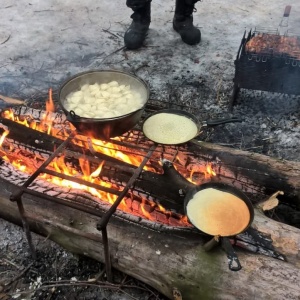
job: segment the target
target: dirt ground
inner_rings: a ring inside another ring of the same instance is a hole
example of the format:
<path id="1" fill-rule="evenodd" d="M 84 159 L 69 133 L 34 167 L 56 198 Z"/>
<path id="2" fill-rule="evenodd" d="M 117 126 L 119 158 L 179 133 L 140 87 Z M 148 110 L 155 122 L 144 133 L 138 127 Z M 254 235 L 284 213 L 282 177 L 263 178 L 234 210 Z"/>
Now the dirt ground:
<path id="1" fill-rule="evenodd" d="M 0 219 L 1 236 L 0 247 L 0 300 L 21 299 L 34 299 L 39 300 L 52 299 L 63 300 L 79 300 L 83 299 L 90 300 L 130 300 L 135 299 L 148 300 L 152 299 L 161 300 L 166 300 L 166 298 L 150 287 L 134 279 L 113 269 L 114 284 L 110 284 L 106 282 L 104 272 L 105 266 L 99 262 L 93 260 L 86 257 L 78 257 L 66 251 L 46 238 L 33 234 L 33 241 L 37 251 L 37 260 L 33 260 L 28 250 L 28 244 L 21 228 Z"/>
<path id="2" fill-rule="evenodd" d="M 28 1 L 2 0 L 0 10 L 0 94 L 26 100 L 27 105 L 33 105 L 36 99 L 47 98 L 48 89 L 52 87 L 56 91 L 64 80 L 77 73 L 93 69 L 114 69 L 133 72 L 148 82 L 151 89 L 150 99 L 183 104 L 193 108 L 199 118 L 207 119 L 219 117 L 240 116 L 244 122 L 224 125 L 207 129 L 200 138 L 207 141 L 245 150 L 261 153 L 281 159 L 300 161 L 299 149 L 300 143 L 300 97 L 256 91 L 242 90 L 232 113 L 227 110 L 233 88 L 234 62 L 244 31 L 256 28 L 278 29 L 286 3 L 292 5 L 288 31 L 300 36 L 300 1 L 293 0 L 288 3 L 282 0 L 273 1 L 269 0 L 263 1 L 252 0 L 242 1 L 204 0 L 196 4 L 197 10 L 194 14 L 194 22 L 202 31 L 202 40 L 199 45 L 191 46 L 183 44 L 177 33 L 171 28 L 175 0 L 152 1 L 152 22 L 144 47 L 135 51 L 126 51 L 123 44 L 123 35 L 130 22 L 131 11 L 125 6 L 125 0 L 103 1 L 86 0 L 66 1 L 50 0 L 44 1 L 34 0 Z M 121 274 L 117 275 L 119 281 L 126 285 L 132 284 L 135 288 L 123 291 L 119 286 L 112 289 L 89 286 L 85 281 L 92 280 L 103 268 L 102 264 L 76 257 L 43 238 L 35 236 L 35 242 L 38 246 L 39 260 L 34 263 L 30 258 L 25 245 L 26 241 L 22 231 L 17 227 L 0 219 L 0 299 L 55 299 L 165 299 L 140 283 Z M 40 290 L 34 294 L 18 294 L 20 289 L 30 290 L 40 285 L 40 279 L 42 283 L 55 281 L 54 287 L 50 287 L 44 292 Z M 73 279 L 71 287 L 58 287 L 56 282 Z M 84 283 L 75 285 L 75 279 Z"/>

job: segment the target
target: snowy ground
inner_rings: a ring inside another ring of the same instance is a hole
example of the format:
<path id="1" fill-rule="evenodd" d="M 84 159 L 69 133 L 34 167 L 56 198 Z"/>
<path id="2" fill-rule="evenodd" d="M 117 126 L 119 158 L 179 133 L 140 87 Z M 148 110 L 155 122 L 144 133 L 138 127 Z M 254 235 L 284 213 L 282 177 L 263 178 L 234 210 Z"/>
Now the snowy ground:
<path id="1" fill-rule="evenodd" d="M 224 1 L 220 0 L 199 2 L 196 4 L 195 23 L 202 31 L 202 40 L 200 44 L 192 47 L 182 43 L 179 36 L 172 28 L 172 19 L 174 8 L 174 0 L 152 1 L 152 19 L 151 28 L 144 47 L 136 51 L 126 51 L 123 47 L 123 34 L 130 21 L 131 10 L 126 7 L 125 0 L 105 1 L 80 0 L 76 1 L 40 1 L 36 0 L 30 1 L 3 0 L 0 10 L 0 47 L 1 51 L 0 64 L 0 94 L 27 99 L 34 99 L 42 94 L 46 96 L 48 88 L 57 89 L 63 80 L 76 73 L 93 69 L 116 69 L 135 72 L 149 83 L 151 88 L 151 98 L 181 103 L 195 107 L 199 117 L 204 119 L 229 115 L 227 109 L 233 87 L 234 61 L 244 31 L 257 27 L 278 28 L 286 4 L 284 0 L 272 1 Z M 244 89 L 240 95 L 238 104 L 233 111 L 234 115 L 241 116 L 245 121 L 241 124 L 230 124 L 209 130 L 201 138 L 210 141 L 292 160 L 300 160 L 298 152 L 300 131 L 299 119 L 300 105 L 299 97 L 249 91 Z M 289 3 L 292 7 L 288 31 L 300 34 L 300 2 L 294 0 Z"/>
<path id="2" fill-rule="evenodd" d="M 232 80 L 234 76 L 234 60 L 244 31 L 259 27 L 278 28 L 286 4 L 292 4 L 292 9 L 289 24 L 289 31 L 300 35 L 300 1 L 292 0 L 288 3 L 282 0 L 273 1 L 241 0 L 243 1 L 204 0 L 196 4 L 197 11 L 194 15 L 195 24 L 202 30 L 202 40 L 200 44 L 193 47 L 183 44 L 178 34 L 172 30 L 172 20 L 175 0 L 152 1 L 152 21 L 150 31 L 144 47 L 136 51 L 128 51 L 123 48 L 123 35 L 130 22 L 131 11 L 125 6 L 125 0 L 102 1 L 86 0 L 65 1 L 51 0 L 43 1 L 35 0 L 27 1 L 1 0 L 0 15 L 0 94 L 25 99 L 29 103 L 43 95 L 46 100 L 48 88 L 57 90 L 63 80 L 76 73 L 93 69 L 115 69 L 133 72 L 148 82 L 151 88 L 151 99 L 183 103 L 194 108 L 199 118 L 210 118 L 235 115 L 243 117 L 244 122 L 224 125 L 206 131 L 201 138 L 211 142 L 223 144 L 233 147 L 263 153 L 275 157 L 300 161 L 299 149 L 300 143 L 300 97 L 243 90 L 232 114 L 227 111 L 233 85 Z M 13 236 L 6 246 L 1 246 L 1 264 L 6 256 L 5 249 L 9 249 L 20 258 L 25 253 L 14 247 L 15 243 Z M 11 231 L 14 227 L 1 221 L 0 232 Z"/>

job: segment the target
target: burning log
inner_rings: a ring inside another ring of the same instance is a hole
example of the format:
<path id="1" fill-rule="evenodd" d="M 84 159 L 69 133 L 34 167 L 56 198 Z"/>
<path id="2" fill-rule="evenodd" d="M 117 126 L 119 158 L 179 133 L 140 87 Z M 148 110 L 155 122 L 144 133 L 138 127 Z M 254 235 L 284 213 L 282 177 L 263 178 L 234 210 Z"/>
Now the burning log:
<path id="1" fill-rule="evenodd" d="M 298 179 L 300 175 L 300 163 L 287 161 L 273 158 L 255 153 L 230 148 L 194 140 L 193 141 L 181 147 L 176 148 L 169 153 L 164 147 L 158 147 L 156 152 L 157 156 L 154 161 L 158 167 L 159 165 L 158 161 L 162 158 L 173 161 L 177 171 L 186 178 L 190 177 L 193 183 L 198 184 L 211 180 L 218 181 L 231 184 L 251 195 L 255 195 L 257 200 L 262 200 L 266 195 L 271 194 L 279 190 L 284 191 L 285 196 L 282 200 L 287 199 L 295 204 L 299 204 L 300 200 L 300 183 Z M 24 129 L 24 126 L 15 122 L 1 118 L 0 123 L 9 128 L 10 132 L 9 137 L 10 139 L 18 142 L 18 146 L 21 150 L 28 148 L 36 155 L 40 154 L 41 157 L 46 157 L 56 148 L 62 143 L 62 139 L 28 128 Z M 165 177 L 148 171 L 143 173 L 143 178 L 148 179 L 140 185 L 146 185 L 146 188 L 156 185 L 154 192 L 158 189 L 160 192 L 167 189 L 176 199 L 171 204 L 175 205 L 178 200 L 178 188 L 187 189 L 191 185 L 180 178 L 176 178 L 177 175 L 173 176 L 171 185 Z M 108 161 L 108 166 L 117 165 L 121 165 L 120 170 L 125 170 L 128 174 L 136 168 L 132 165 L 99 152 L 91 152 L 88 147 L 84 148 L 73 143 L 68 154 L 75 157 L 77 153 L 85 153 L 86 157 L 95 157 L 100 161 L 104 159 Z M 149 148 L 149 143 L 141 139 L 137 151 L 130 149 L 134 155 L 140 149 L 144 150 Z M 215 177 L 209 174 L 210 170 L 207 170 L 208 165 L 212 172 L 216 173 Z M 4 130 L 0 128 L 0 135 Z M 126 181 L 126 175 L 123 179 Z M 110 172 L 109 176 L 113 176 Z M 176 183 L 174 186 L 174 179 Z"/>

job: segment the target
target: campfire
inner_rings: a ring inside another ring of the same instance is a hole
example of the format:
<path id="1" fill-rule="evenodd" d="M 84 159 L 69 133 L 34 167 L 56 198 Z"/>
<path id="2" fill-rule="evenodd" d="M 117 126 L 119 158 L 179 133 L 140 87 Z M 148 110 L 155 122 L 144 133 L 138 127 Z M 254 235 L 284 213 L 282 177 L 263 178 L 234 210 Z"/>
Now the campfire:
<path id="1" fill-rule="evenodd" d="M 140 165 L 144 158 L 147 147 L 151 146 L 151 142 L 145 140 L 138 131 L 133 131 L 126 135 L 107 141 L 102 141 L 76 134 L 72 140 L 70 149 L 66 149 L 54 156 L 48 166 L 49 170 L 39 173 L 37 180 L 39 183 L 45 181 L 54 189 L 53 185 L 73 191 L 79 192 L 99 204 L 104 203 L 113 204 L 126 184 L 126 177 L 121 172 L 130 172 Z M 71 124 L 64 120 L 64 116 L 54 113 L 54 105 L 52 97 L 52 92 L 50 89 L 49 98 L 46 102 L 46 111 L 40 112 L 23 107 L 16 110 L 6 110 L 2 112 L 4 126 L 0 141 L 2 159 L 9 164 L 30 177 L 43 163 L 49 153 L 59 147 L 59 143 L 63 143 L 75 129 Z M 173 206 L 166 193 L 160 200 L 157 195 L 153 195 L 137 182 L 132 190 L 121 202 L 118 209 L 126 213 L 133 214 L 149 221 L 161 222 L 171 226 L 187 227 L 191 226 L 180 208 L 176 210 L 181 204 Z M 206 181 L 216 174 L 209 162 L 195 163 L 186 166 L 186 154 L 178 153 L 180 149 L 171 146 L 163 149 L 156 149 L 143 169 L 149 174 L 154 173 L 157 178 L 163 173 L 162 159 L 170 160 L 186 180 L 196 183 Z M 11 140 L 10 136 L 14 137 L 14 132 L 9 132 L 11 126 L 16 127 L 23 131 L 27 128 L 33 135 L 36 130 L 43 135 L 35 140 L 36 149 L 32 148 L 23 149 L 18 143 L 19 141 Z M 48 137 L 55 142 L 54 148 L 46 146 Z M 170 193 L 173 198 L 175 193 L 173 188 Z M 36 188 L 34 183 L 29 189 Z M 183 187 L 188 183 L 183 181 Z M 177 194 L 175 200 L 180 200 Z M 44 149 L 39 153 L 38 148 Z M 44 153 L 45 149 L 48 154 Z"/>
<path id="2" fill-rule="evenodd" d="M 107 278 L 112 279 L 111 266 L 117 262 L 110 259 L 116 255 L 114 233 L 108 238 L 107 225 L 112 226 L 116 222 L 122 222 L 120 226 L 128 230 L 134 223 L 140 228 L 147 228 L 159 233 L 158 240 L 163 236 L 167 243 L 173 244 L 166 234 L 175 234 L 181 238 L 191 236 L 188 243 L 185 251 L 194 247 L 190 243 L 209 242 L 205 237 L 190 224 L 185 215 L 183 204 L 185 192 L 196 185 L 214 181 L 228 183 L 251 195 L 252 201 L 260 201 L 266 198 L 266 193 L 274 192 L 278 189 L 284 190 L 286 196 L 292 199 L 297 195 L 297 186 L 291 184 L 298 175 L 290 171 L 286 172 L 287 165 L 281 166 L 277 163 L 265 164 L 260 156 L 255 162 L 253 154 L 239 159 L 241 153 L 237 150 L 202 144 L 196 141 L 178 146 L 157 145 L 144 137 L 138 127 L 119 137 L 103 141 L 80 135 L 65 119 L 63 115 L 53 111 L 53 99 L 50 91 L 46 112 L 23 106 L 2 112 L 0 148 L 2 160 L 1 168 L 1 180 L 8 180 L 13 183 L 10 197 L 17 205 L 32 253 L 34 253 L 29 227 L 33 228 L 32 222 L 37 224 L 44 223 L 60 230 L 66 230 L 70 235 L 103 243 L 104 249 L 102 259 L 105 263 Z M 70 209 L 77 211 L 74 219 L 80 212 L 80 223 L 86 218 L 94 220 L 94 228 L 101 232 L 101 239 L 95 234 L 60 225 L 50 217 L 47 220 L 40 216 L 48 212 L 41 207 L 37 216 L 27 211 L 28 201 L 46 201 L 65 208 L 66 212 Z M 275 250 L 270 239 L 252 227 L 244 233 L 230 239 L 230 243 L 246 250 L 283 260 L 283 256 Z M 281 241 L 277 238 L 276 244 L 281 246 Z M 109 227 L 110 234 L 114 227 Z M 162 250 L 157 250 L 158 256 Z M 137 235 L 141 241 L 141 234 Z M 242 266 L 246 260 L 244 256 Z"/>

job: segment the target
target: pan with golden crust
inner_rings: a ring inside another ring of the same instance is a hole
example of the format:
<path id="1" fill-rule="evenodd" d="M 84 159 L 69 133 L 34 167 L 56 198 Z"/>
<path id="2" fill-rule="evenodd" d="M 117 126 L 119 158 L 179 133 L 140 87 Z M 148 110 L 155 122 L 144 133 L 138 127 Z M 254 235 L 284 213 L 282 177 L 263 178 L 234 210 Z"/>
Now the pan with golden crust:
<path id="1" fill-rule="evenodd" d="M 208 251 L 216 242 L 220 242 L 226 253 L 229 259 L 229 268 L 234 271 L 240 270 L 241 266 L 237 257 L 229 241 L 228 237 L 237 235 L 245 231 L 252 223 L 254 216 L 254 210 L 251 202 L 245 194 L 239 190 L 227 184 L 210 182 L 198 186 L 190 190 L 186 195 L 184 203 L 186 215 L 191 223 L 198 229 L 206 234 L 215 237 L 205 246 Z"/>

